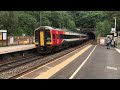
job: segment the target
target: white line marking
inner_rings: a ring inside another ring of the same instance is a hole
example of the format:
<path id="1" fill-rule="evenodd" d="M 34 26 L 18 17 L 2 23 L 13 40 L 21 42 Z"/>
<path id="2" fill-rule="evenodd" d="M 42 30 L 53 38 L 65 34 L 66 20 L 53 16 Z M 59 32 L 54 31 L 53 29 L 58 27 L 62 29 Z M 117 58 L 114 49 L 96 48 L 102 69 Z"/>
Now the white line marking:
<path id="1" fill-rule="evenodd" d="M 78 49 L 77 49 L 73 51 L 67 54 L 66 54 L 59 58 L 46 64 L 40 67 L 39 67 L 36 69 L 23 75 L 15 79 L 18 79 L 25 76 L 26 75 L 27 75 L 43 67 L 47 66 L 47 65 L 57 61 L 58 60 L 64 57 L 65 56 L 77 51 Z M 89 45 L 85 45 L 85 46 L 78 48 L 81 49 L 83 49 Z"/>
<path id="2" fill-rule="evenodd" d="M 117 68 L 109 66 L 105 67 L 108 69 L 117 70 Z"/>
<path id="3" fill-rule="evenodd" d="M 120 53 L 120 50 L 116 48 L 115 48 L 118 53 Z"/>
<path id="4" fill-rule="evenodd" d="M 92 51 L 85 60 L 78 68 L 72 75 L 69 79 L 73 79 L 74 77 L 82 67 L 89 58 L 95 49 L 97 45 L 96 45 Z"/>

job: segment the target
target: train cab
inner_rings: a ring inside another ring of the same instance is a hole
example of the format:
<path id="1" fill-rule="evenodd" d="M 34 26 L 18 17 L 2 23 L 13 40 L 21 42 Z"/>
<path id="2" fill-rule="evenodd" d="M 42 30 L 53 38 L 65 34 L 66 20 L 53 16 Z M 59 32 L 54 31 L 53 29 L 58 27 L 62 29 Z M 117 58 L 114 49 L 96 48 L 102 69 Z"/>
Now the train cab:
<path id="1" fill-rule="evenodd" d="M 50 46 L 51 48 L 52 40 L 51 36 L 52 38 L 51 33 L 51 28 L 49 27 L 39 27 L 41 28 L 37 28 L 35 31 L 35 44 L 36 48 L 40 48 L 38 49 L 43 50 L 49 49 Z M 48 47 L 48 48 L 47 49 L 47 47 Z"/>

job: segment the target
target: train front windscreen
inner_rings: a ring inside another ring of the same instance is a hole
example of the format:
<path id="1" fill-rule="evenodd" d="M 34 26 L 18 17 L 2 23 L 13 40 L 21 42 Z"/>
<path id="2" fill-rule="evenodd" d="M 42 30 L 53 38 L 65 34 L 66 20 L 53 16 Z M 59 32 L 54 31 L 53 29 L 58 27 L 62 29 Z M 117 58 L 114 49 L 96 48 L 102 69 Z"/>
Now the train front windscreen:
<path id="1" fill-rule="evenodd" d="M 51 37 L 50 30 L 46 30 L 45 33 L 46 41 L 47 43 L 51 42 Z"/>
<path id="2" fill-rule="evenodd" d="M 40 39 L 39 36 L 40 38 L 39 32 L 41 31 L 37 30 L 35 32 L 35 45 L 38 46 L 39 46 Z"/>

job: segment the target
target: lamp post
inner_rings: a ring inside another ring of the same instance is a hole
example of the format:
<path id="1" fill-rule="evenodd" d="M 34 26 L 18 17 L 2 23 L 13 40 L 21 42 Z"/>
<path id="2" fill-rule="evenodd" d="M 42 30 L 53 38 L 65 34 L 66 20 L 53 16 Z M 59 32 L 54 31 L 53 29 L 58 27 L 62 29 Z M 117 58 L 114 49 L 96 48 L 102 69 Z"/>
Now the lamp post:
<path id="1" fill-rule="evenodd" d="M 114 25 L 115 23 L 114 30 L 114 47 L 116 47 L 116 37 L 115 39 L 116 33 L 116 17 L 112 17 L 115 19 Z"/>
<path id="2" fill-rule="evenodd" d="M 114 17 L 115 21 L 115 27 L 114 25 L 115 30 L 114 35 L 115 37 L 116 29 L 116 17 Z"/>

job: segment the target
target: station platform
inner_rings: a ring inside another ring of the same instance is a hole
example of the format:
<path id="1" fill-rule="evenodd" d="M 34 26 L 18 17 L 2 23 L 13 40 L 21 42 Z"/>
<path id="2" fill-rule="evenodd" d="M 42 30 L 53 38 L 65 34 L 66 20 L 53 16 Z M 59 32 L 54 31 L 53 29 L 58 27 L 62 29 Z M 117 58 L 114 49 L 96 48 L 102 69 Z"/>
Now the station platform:
<path id="1" fill-rule="evenodd" d="M 31 44 L 27 45 L 22 45 L 12 46 L 4 47 L 0 47 L 0 54 L 4 54 L 14 52 L 26 50 L 35 48 L 35 45 L 34 44 Z"/>
<path id="2" fill-rule="evenodd" d="M 36 70 L 29 72 L 29 73 L 22 76 L 16 79 L 120 79 L 120 53 L 116 50 L 118 49 L 114 48 L 106 49 L 106 46 L 96 45 L 90 45 L 82 49 L 79 49 L 75 51 L 74 52 L 62 57 L 59 59 L 45 65 L 36 69 Z M 59 62 L 61 63 L 58 63 Z"/>

